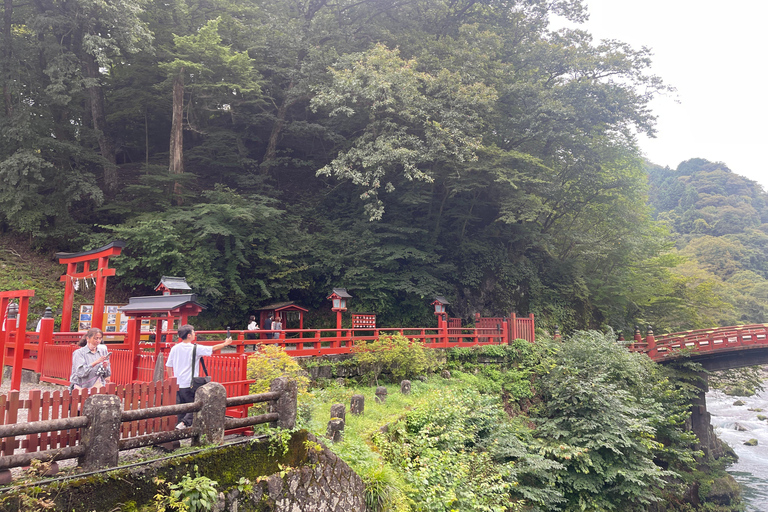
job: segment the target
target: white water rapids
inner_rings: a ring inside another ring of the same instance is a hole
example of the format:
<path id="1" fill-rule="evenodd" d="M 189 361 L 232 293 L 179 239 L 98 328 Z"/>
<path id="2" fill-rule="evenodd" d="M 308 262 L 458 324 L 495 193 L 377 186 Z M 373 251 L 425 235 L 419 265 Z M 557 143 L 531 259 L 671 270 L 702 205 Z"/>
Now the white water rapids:
<path id="1" fill-rule="evenodd" d="M 742 487 L 743 496 L 748 512 L 768 512 L 768 420 L 759 420 L 757 415 L 768 416 L 768 384 L 766 390 L 753 397 L 740 397 L 728 396 L 720 391 L 713 390 L 706 394 L 707 409 L 711 415 L 711 422 L 717 436 L 731 446 L 739 457 L 739 461 L 728 468 L 728 472 L 737 480 Z M 751 439 L 757 439 L 758 446 L 745 446 L 743 443 Z M 732 405 L 739 399 L 746 404 L 742 406 Z M 762 411 L 752 410 L 748 409 L 762 409 Z"/>

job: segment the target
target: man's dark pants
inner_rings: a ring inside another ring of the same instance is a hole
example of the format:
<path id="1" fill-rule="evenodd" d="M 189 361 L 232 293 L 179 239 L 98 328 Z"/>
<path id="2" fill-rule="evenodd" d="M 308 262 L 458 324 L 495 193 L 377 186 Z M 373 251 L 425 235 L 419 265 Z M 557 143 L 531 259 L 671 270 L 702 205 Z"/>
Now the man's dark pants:
<path id="1" fill-rule="evenodd" d="M 194 402 L 195 396 L 195 391 L 190 387 L 188 388 L 181 388 L 177 391 L 176 402 L 178 404 L 190 403 Z M 188 427 L 192 426 L 193 418 L 193 412 L 182 414 L 177 415 L 178 418 L 177 423 L 182 422 Z"/>

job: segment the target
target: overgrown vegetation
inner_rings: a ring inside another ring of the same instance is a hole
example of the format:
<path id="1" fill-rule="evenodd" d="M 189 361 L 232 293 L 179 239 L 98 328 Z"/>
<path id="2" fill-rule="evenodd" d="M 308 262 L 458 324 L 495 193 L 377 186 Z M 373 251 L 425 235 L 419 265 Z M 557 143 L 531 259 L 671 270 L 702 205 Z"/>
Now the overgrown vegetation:
<path id="1" fill-rule="evenodd" d="M 305 426 L 322 436 L 331 403 L 348 402 L 352 394 L 363 392 L 366 397 L 366 412 L 361 417 L 348 414 L 344 442 L 332 446 L 361 476 L 368 486 L 370 510 L 476 511 L 643 511 L 659 505 L 667 510 L 715 510 L 704 494 L 700 506 L 684 501 L 685 492 L 695 478 L 713 481 L 726 475 L 706 476 L 697 470 L 695 436 L 684 429 L 698 367 L 685 363 L 676 368 L 664 368 L 616 343 L 613 333 L 579 332 L 561 343 L 542 339 L 534 345 L 520 340 L 509 346 L 449 350 L 448 358 L 453 377 L 448 381 L 434 375 L 428 382 L 414 381 L 412 394 L 404 397 L 392 384 L 385 404 L 374 403 L 372 388 L 355 389 L 333 386 L 311 390 L 309 403 L 312 413 Z M 736 494 L 731 506 L 719 506 L 718 510 L 740 510 Z"/>
<path id="2" fill-rule="evenodd" d="M 270 344 L 259 344 L 256 351 L 249 355 L 247 365 L 247 379 L 256 381 L 250 387 L 251 394 L 262 393 L 269 391 L 271 381 L 279 377 L 287 377 L 296 381 L 300 395 L 306 392 L 309 386 L 309 378 L 299 364 L 279 346 Z"/>
<path id="3" fill-rule="evenodd" d="M 387 373 L 394 383 L 406 378 L 413 378 L 435 369 L 436 363 L 434 351 L 427 349 L 419 342 L 398 333 L 391 335 L 381 335 L 374 341 L 356 340 L 352 350 L 356 361 L 365 371 L 371 383 L 377 383 L 383 372 Z"/>
<path id="4" fill-rule="evenodd" d="M 209 478 L 196 474 L 196 476 L 184 475 L 178 483 L 172 483 L 156 478 L 156 482 L 160 488 L 165 487 L 165 492 L 161 491 L 155 497 L 154 503 L 158 512 L 174 511 L 185 512 L 206 512 L 212 510 L 218 499 L 217 483 Z M 197 474 L 197 466 L 194 470 Z"/>

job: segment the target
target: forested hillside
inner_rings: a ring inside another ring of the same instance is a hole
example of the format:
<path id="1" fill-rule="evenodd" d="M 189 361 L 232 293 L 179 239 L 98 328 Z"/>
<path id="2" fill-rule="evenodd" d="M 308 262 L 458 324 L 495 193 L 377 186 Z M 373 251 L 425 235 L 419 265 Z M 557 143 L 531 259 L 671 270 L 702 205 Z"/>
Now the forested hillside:
<path id="1" fill-rule="evenodd" d="M 634 137 L 655 132 L 649 101 L 668 87 L 649 72 L 650 52 L 615 41 L 596 41 L 585 31 L 548 29 L 553 14 L 580 21 L 587 13 L 581 0 L 365 0 L 123 1 L 108 2 L 5 1 L 0 59 L 4 114 L 0 122 L 0 230 L 29 238 L 40 252 L 79 251 L 119 238 L 128 242 L 110 286 L 147 294 L 163 274 L 185 276 L 207 306 L 200 323 L 237 325 L 254 306 L 291 299 L 313 310 L 323 308 L 332 286 L 347 287 L 352 310 L 377 312 L 380 325 L 434 323 L 428 304 L 436 293 L 448 297 L 452 316 L 535 312 L 549 328 L 612 327 L 625 330 L 648 322 L 661 330 L 708 326 L 716 318 L 756 321 L 764 314 L 767 264 L 758 250 L 766 236 L 764 196 L 748 181 L 721 183 L 716 171 L 651 170 L 657 222 L 648 203 L 648 178 Z M 667 226 L 680 235 L 674 250 Z M 728 276 L 710 266 L 731 265 Z M 730 256 L 705 258 L 717 248 Z"/>
<path id="2" fill-rule="evenodd" d="M 676 269 L 676 276 L 689 286 L 709 291 L 712 301 L 711 308 L 699 308 L 699 325 L 731 325 L 745 323 L 763 323 L 768 321 L 768 194 L 756 183 L 734 173 L 723 163 L 714 163 L 701 159 L 692 159 L 682 163 L 674 170 L 653 166 L 649 168 L 650 198 L 657 220 L 669 226 L 674 239 L 676 252 L 686 260 Z"/>

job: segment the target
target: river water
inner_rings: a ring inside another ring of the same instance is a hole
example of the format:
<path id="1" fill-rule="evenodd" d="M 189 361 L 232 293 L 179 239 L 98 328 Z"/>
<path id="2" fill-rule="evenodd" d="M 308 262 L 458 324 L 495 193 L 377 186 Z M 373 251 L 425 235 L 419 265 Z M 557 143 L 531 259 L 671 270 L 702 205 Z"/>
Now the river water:
<path id="1" fill-rule="evenodd" d="M 711 415 L 711 423 L 718 437 L 732 447 L 739 457 L 739 461 L 728 468 L 728 471 L 741 485 L 748 512 L 768 512 L 768 420 L 761 420 L 756 416 L 761 415 L 768 417 L 768 385 L 766 390 L 753 397 L 738 397 L 728 396 L 720 391 L 713 390 L 706 394 L 707 408 Z M 743 442 L 757 438 L 758 446 L 745 446 Z M 732 405 L 739 399 L 746 404 L 742 406 Z M 762 409 L 761 413 L 754 409 Z"/>

